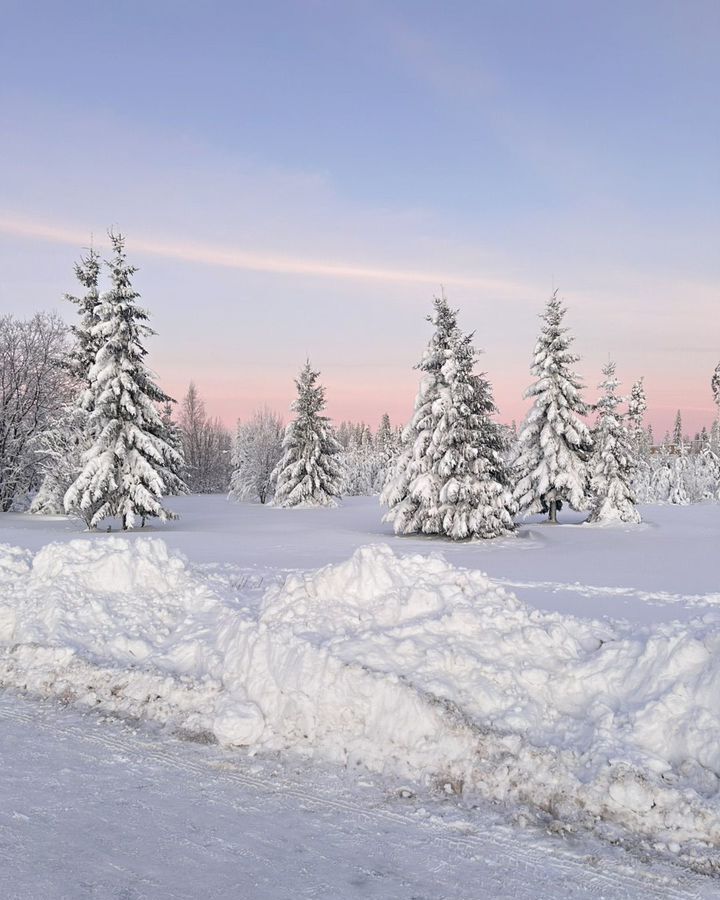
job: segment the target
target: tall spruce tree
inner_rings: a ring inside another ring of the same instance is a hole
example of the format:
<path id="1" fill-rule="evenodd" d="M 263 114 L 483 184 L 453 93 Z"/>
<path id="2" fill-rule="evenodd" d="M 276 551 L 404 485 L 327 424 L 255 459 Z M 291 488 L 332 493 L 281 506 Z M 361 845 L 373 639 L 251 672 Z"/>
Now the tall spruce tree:
<path id="1" fill-rule="evenodd" d="M 123 236 L 110 233 L 113 256 L 109 262 L 111 289 L 102 296 L 97 321 L 90 331 L 98 349 L 89 372 L 89 384 L 83 400 L 92 442 L 83 457 L 84 466 L 65 496 L 65 510 L 82 517 L 91 529 L 107 517 L 120 517 L 123 529 L 134 527 L 137 518 L 156 517 L 163 521 L 176 516 L 162 506 L 162 494 L 181 492 L 184 487 L 178 473 L 182 466 L 182 456 L 174 446 L 158 406 L 171 400 L 154 382 L 144 362 L 146 354 L 142 341 L 154 332 L 146 323 L 149 314 L 135 303 L 139 296 L 131 284 L 136 268 L 127 264 Z"/>
<path id="2" fill-rule="evenodd" d="M 422 533 L 444 535 L 457 540 L 473 537 L 492 538 L 512 531 L 511 499 L 508 487 L 508 472 L 502 457 L 507 448 L 501 428 L 492 418 L 496 411 L 490 384 L 484 376 L 473 374 L 476 352 L 470 335 L 463 335 L 457 326 L 457 311 L 450 308 L 445 296 L 434 300 L 434 313 L 427 318 L 435 330 L 417 368 L 423 373 L 412 419 L 403 433 L 403 446 L 382 492 L 381 502 L 390 508 L 384 520 L 392 522 L 397 534 Z"/>
<path id="3" fill-rule="evenodd" d="M 287 425 L 283 441 L 283 452 L 273 474 L 275 485 L 273 505 L 285 507 L 306 506 L 334 506 L 341 493 L 342 474 L 338 455 L 342 449 L 336 438 L 329 420 L 322 412 L 325 407 L 325 390 L 318 382 L 319 372 L 312 369 L 308 360 L 295 382 L 298 394 L 290 409 L 296 413 L 296 417 Z"/>
<path id="4" fill-rule="evenodd" d="M 572 339 L 563 323 L 566 311 L 555 290 L 541 315 L 543 323 L 534 354 L 532 373 L 538 380 L 527 389 L 525 396 L 535 401 L 520 431 L 515 467 L 517 481 L 514 491 L 514 497 L 521 512 L 528 514 L 547 511 L 551 522 L 557 522 L 557 511 L 565 501 L 574 509 L 584 509 L 587 505 L 588 475 L 587 462 L 592 446 L 590 431 L 581 418 L 588 410 L 581 397 L 582 382 L 571 367 L 580 359 L 571 350 Z"/>
<path id="5" fill-rule="evenodd" d="M 625 423 L 625 418 L 618 410 L 621 400 L 617 395 L 618 382 L 615 362 L 608 362 L 602 370 L 604 378 L 599 387 L 604 391 L 596 406 L 598 417 L 593 434 L 593 451 L 590 463 L 591 487 L 593 498 L 592 508 L 588 521 L 593 522 L 618 521 L 637 524 L 641 519 L 635 504 L 635 498 L 631 485 L 637 464 L 630 434 Z"/>
<path id="6" fill-rule="evenodd" d="M 718 414 L 720 417 L 720 361 L 715 370 L 711 379 L 711 388 L 713 395 L 714 401 L 718 408 Z"/>

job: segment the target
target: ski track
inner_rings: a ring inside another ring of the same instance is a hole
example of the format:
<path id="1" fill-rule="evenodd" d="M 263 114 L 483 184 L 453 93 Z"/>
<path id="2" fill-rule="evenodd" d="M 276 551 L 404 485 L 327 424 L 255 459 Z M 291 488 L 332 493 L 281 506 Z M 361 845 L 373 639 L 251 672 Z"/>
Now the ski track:
<path id="1" fill-rule="evenodd" d="M 558 592 L 570 593 L 585 597 L 611 597 L 637 600 L 642 603 L 663 606 L 678 604 L 690 607 L 720 607 L 720 592 L 700 594 L 685 594 L 662 591 L 650 591 L 634 587 L 590 585 L 577 582 L 539 581 L 517 580 L 488 574 L 492 582 L 511 589 L 532 590 L 551 593 Z M 220 588 L 253 604 L 258 603 L 266 589 L 272 584 L 282 584 L 290 575 L 305 572 L 302 568 L 269 569 L 242 567 L 229 565 L 222 566 L 201 565 L 194 566 L 211 587 Z"/>
<path id="2" fill-rule="evenodd" d="M 677 604 L 699 608 L 720 607 L 720 591 L 701 594 L 686 594 L 663 591 L 651 591 L 633 587 L 590 585 L 578 582 L 540 581 L 519 580 L 492 575 L 488 575 L 491 581 L 506 588 L 553 593 L 557 592 L 570 593 L 585 597 L 611 597 L 636 600 L 642 603 L 663 606 Z M 221 565 L 197 564 L 193 567 L 204 577 L 210 586 L 223 589 L 252 604 L 257 603 L 270 584 L 282 584 L 290 575 L 305 572 L 301 567 L 277 569 L 265 567 L 242 567 L 230 564 Z"/>
<path id="3" fill-rule="evenodd" d="M 663 862 L 661 873 L 630 857 L 619 851 L 574 852 L 561 845 L 559 837 L 548 837 L 543 842 L 525 832 L 514 833 L 509 826 L 490 825 L 481 820 L 474 824 L 468 823 L 471 811 L 459 822 L 448 822 L 445 816 L 431 815 L 425 819 L 409 801 L 407 814 L 378 805 L 364 806 L 358 801 L 333 794 L 319 782 L 313 782 L 311 791 L 284 767 L 280 779 L 261 778 L 239 769 L 248 762 L 244 757 L 234 762 L 190 758 L 200 754 L 200 747 L 188 754 L 189 746 L 167 734 L 153 735 L 143 730 L 131 735 L 119 721 L 94 719 L 92 712 L 79 724 L 62 723 L 62 711 L 58 709 L 49 717 L 46 705 L 7 695 L 0 697 L 0 721 L 41 729 L 55 736 L 93 749 L 92 757 L 103 751 L 118 755 L 122 764 L 147 761 L 200 781 L 212 780 L 213 786 L 208 802 L 227 802 L 225 786 L 229 783 L 242 791 L 242 810 L 265 797 L 273 796 L 291 816 L 299 810 L 318 817 L 340 819 L 351 834 L 357 830 L 381 836 L 391 826 L 396 845 L 384 848 L 390 851 L 396 875 L 403 871 L 403 862 L 417 851 L 418 831 L 425 846 L 444 850 L 434 867 L 442 887 L 452 875 L 456 858 L 509 873 L 508 886 L 515 882 L 535 890 L 534 886 L 562 885 L 563 896 L 598 898 L 664 898 L 668 900 L 692 900 L 711 896 L 718 883 Z M 339 896 L 336 885 L 322 882 L 298 887 L 296 895 L 311 898 Z M 352 865 L 359 877 L 381 887 L 385 872 L 353 860 Z M 467 884 L 462 893 L 434 893 L 427 900 L 490 898 L 485 886 L 478 895 Z M 400 876 L 400 882 L 409 897 L 420 898 L 416 883 Z M 139 874 L 126 866 L 113 867 L 137 884 Z M 477 828 L 483 831 L 448 835 L 448 830 Z M 154 897 L 157 884 L 139 877 Z M 322 849 L 309 847 L 311 854 L 322 856 Z M 522 894 L 518 896 L 537 897 L 547 894 Z M 253 852 L 246 848 L 240 855 Z"/>
<path id="4" fill-rule="evenodd" d="M 644 603 L 660 605 L 681 604 L 701 607 L 720 606 L 720 593 L 696 594 L 686 595 L 660 591 L 650 591 L 629 587 L 618 587 L 586 585 L 581 583 L 571 583 L 548 581 L 521 581 L 494 576 L 489 576 L 493 582 L 508 588 L 554 592 L 568 592 L 587 597 L 611 596 L 635 599 Z"/>

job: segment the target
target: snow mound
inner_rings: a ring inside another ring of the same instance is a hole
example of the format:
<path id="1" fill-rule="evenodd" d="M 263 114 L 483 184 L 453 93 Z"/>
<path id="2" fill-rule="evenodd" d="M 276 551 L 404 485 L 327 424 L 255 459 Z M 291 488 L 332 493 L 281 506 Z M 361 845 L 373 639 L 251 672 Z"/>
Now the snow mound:
<path id="1" fill-rule="evenodd" d="M 0 545 L 0 679 L 2 683 L 123 714 L 146 716 L 197 732 L 210 733 L 225 744 L 295 751 L 436 783 L 455 792 L 526 804 L 569 826 L 622 827 L 656 844 L 720 845 L 720 616 L 629 631 L 628 625 L 543 613 L 528 606 L 478 572 L 456 568 L 440 557 L 396 556 L 386 545 L 361 548 L 348 561 L 271 584 L 258 607 L 242 606 L 235 593 L 222 594 L 208 577 L 158 539 L 107 538 L 49 545 L 36 554 Z"/>

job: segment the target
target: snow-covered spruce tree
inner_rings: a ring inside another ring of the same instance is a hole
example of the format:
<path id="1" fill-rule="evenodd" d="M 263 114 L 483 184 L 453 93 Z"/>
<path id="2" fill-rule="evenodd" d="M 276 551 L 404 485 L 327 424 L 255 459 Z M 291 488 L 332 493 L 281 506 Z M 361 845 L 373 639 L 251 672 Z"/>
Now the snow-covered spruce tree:
<path id="1" fill-rule="evenodd" d="M 189 493 L 189 489 L 184 479 L 185 465 L 183 451 L 182 432 L 180 427 L 173 417 L 173 405 L 175 401 L 168 397 L 161 405 L 162 436 L 165 441 L 173 450 L 171 471 L 166 480 L 166 495 L 184 495 Z"/>
<path id="2" fill-rule="evenodd" d="M 381 496 L 381 502 L 390 508 L 384 519 L 392 523 L 397 534 L 422 533 L 444 535 L 456 540 L 474 537 L 490 538 L 509 533 L 513 528 L 507 470 L 503 461 L 505 445 L 501 429 L 492 419 L 496 411 L 489 381 L 473 373 L 476 353 L 471 335 L 463 335 L 457 325 L 457 311 L 450 309 L 445 296 L 434 300 L 434 313 L 428 318 L 435 330 L 417 368 L 423 372 L 413 416 L 403 433 L 403 447 L 389 475 Z"/>
<path id="3" fill-rule="evenodd" d="M 533 399 L 534 403 L 520 431 L 517 456 L 514 465 L 517 480 L 513 495 L 520 511 L 526 514 L 548 511 L 550 522 L 557 522 L 557 512 L 564 501 L 576 509 L 585 509 L 587 505 L 588 476 L 587 461 L 593 445 L 589 430 L 581 418 L 588 410 L 581 397 L 582 382 L 571 367 L 580 358 L 570 350 L 572 340 L 563 324 L 566 311 L 555 290 L 541 316 L 543 323 L 535 351 L 531 370 L 538 380 L 527 389 L 525 396 Z"/>
<path id="4" fill-rule="evenodd" d="M 651 502 L 650 493 L 650 484 L 652 472 L 651 458 L 652 438 L 652 429 L 645 430 L 643 422 L 647 406 L 643 376 L 633 384 L 629 398 L 626 420 L 635 462 L 635 466 L 632 478 L 632 489 L 637 503 Z"/>
<path id="5" fill-rule="evenodd" d="M 631 482 L 636 465 L 635 452 L 623 417 L 618 408 L 622 400 L 617 395 L 617 389 L 620 383 L 615 374 L 615 362 L 608 362 L 602 370 L 604 378 L 599 386 L 604 392 L 596 406 L 598 417 L 596 426 L 593 432 L 593 451 L 590 462 L 591 486 L 593 497 L 592 509 L 588 521 L 593 522 L 617 521 L 629 523 L 639 523 L 641 519 L 636 507 Z"/>
<path id="6" fill-rule="evenodd" d="M 100 255 L 94 248 L 90 248 L 86 257 L 82 257 L 80 262 L 75 265 L 75 277 L 86 290 L 80 298 L 70 294 L 65 294 L 65 299 L 77 307 L 78 320 L 70 329 L 75 339 L 74 347 L 68 355 L 66 366 L 78 382 L 82 390 L 88 386 L 90 369 L 95 362 L 100 340 L 96 327 L 100 320 L 100 306 L 101 302 L 99 289 Z"/>
<path id="7" fill-rule="evenodd" d="M 714 421 L 711 427 L 709 437 L 709 446 L 710 448 L 716 456 L 720 457 L 720 417 Z"/>
<path id="8" fill-rule="evenodd" d="M 42 436 L 40 444 L 43 455 L 43 480 L 30 508 L 31 513 L 60 514 L 64 513 L 64 495 L 83 467 L 83 454 L 89 444 L 88 420 L 91 397 L 88 393 L 90 369 L 94 363 L 98 348 L 98 338 L 95 328 L 99 321 L 100 298 L 99 289 L 100 255 L 92 246 L 87 256 L 74 266 L 76 278 L 85 289 L 81 297 L 66 293 L 65 299 L 77 307 L 78 320 L 69 328 L 74 341 L 64 360 L 64 366 L 75 386 L 75 397 L 65 408 L 51 431 Z"/>
<path id="9" fill-rule="evenodd" d="M 395 449 L 394 445 L 395 441 L 395 433 L 392 427 L 390 417 L 388 413 L 384 413 L 379 424 L 375 440 L 376 445 L 379 451 L 386 454 L 390 457 Z"/>
<path id="10" fill-rule="evenodd" d="M 631 392 L 628 402 L 627 419 L 630 436 L 637 457 L 643 457 L 647 456 L 649 449 L 647 442 L 647 435 L 643 426 L 644 415 L 647 409 L 647 401 L 644 386 L 644 378 L 642 377 L 632 385 Z"/>
<path id="11" fill-rule="evenodd" d="M 263 505 L 272 495 L 272 475 L 283 451 L 283 427 L 281 419 L 267 407 L 256 411 L 248 422 L 239 422 L 232 456 L 233 470 L 230 482 L 230 497 L 237 500 L 259 501 Z"/>
<path id="12" fill-rule="evenodd" d="M 681 412 L 678 408 L 675 420 L 672 438 L 672 445 L 677 451 L 684 452 L 684 443 Z"/>
<path id="13" fill-rule="evenodd" d="M 329 419 L 321 413 L 325 406 L 325 390 L 317 381 L 320 372 L 312 370 L 308 360 L 296 381 L 298 396 L 291 407 L 297 416 L 287 426 L 283 441 L 283 453 L 273 473 L 275 488 L 273 505 L 285 507 L 306 506 L 334 506 L 341 493 L 342 473 L 338 457 L 341 447 L 336 439 Z"/>
<path id="14" fill-rule="evenodd" d="M 389 473 L 392 469 L 400 451 L 401 442 L 398 430 L 392 427 L 389 414 L 385 413 L 382 417 L 375 439 L 375 444 L 378 461 L 377 473 L 373 493 L 380 493 L 384 487 Z"/>
<path id="15" fill-rule="evenodd" d="M 113 256 L 109 262 L 111 289 L 101 297 L 98 323 L 91 329 L 98 342 L 96 357 L 90 371 L 84 405 L 89 414 L 88 424 L 93 440 L 84 455 L 84 467 L 65 495 L 65 511 L 81 516 L 91 529 L 107 517 L 120 517 L 123 529 L 133 528 L 137 518 L 156 517 L 163 521 L 176 516 L 162 506 L 162 494 L 182 492 L 184 486 L 178 474 L 183 464 L 182 455 L 173 447 L 158 407 L 170 399 L 154 382 L 144 363 L 146 351 L 141 341 L 153 333 L 147 323 L 148 313 L 136 305 L 139 295 L 132 287 L 132 277 L 137 268 L 127 264 L 123 236 L 110 233 Z"/>
<path id="16" fill-rule="evenodd" d="M 714 400 L 718 408 L 718 414 L 720 417 L 720 363 L 718 363 L 711 380 L 711 387 Z"/>

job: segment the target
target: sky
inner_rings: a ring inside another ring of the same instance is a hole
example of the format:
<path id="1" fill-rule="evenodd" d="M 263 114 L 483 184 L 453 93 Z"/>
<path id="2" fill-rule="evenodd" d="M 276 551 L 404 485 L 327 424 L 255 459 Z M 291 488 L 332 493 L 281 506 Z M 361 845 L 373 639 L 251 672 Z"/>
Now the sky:
<path id="1" fill-rule="evenodd" d="M 720 355 L 720 4 L 713 0 L 422 1 L 268 0 L 264 3 L 169 0 L 67 3 L 0 0 L 0 312 L 27 316 L 40 309 L 74 315 L 63 294 L 77 289 L 72 267 L 90 241 L 105 249 L 110 226 L 126 235 L 129 260 L 139 267 L 135 283 L 158 334 L 148 343 L 150 364 L 164 388 L 179 399 L 194 379 L 209 411 L 231 425 L 265 403 L 288 417 L 297 373 L 307 357 L 322 373 L 331 417 L 377 422 L 385 410 L 399 423 L 411 414 L 433 297 L 444 289 L 465 330 L 472 330 L 504 421 L 522 420 L 539 315 L 553 287 L 564 297 L 588 400 L 596 399 L 601 366 L 612 357 L 625 390 L 644 375 L 652 424 L 662 434 L 680 408 L 689 433 L 710 422 L 716 412 L 708 383 Z"/>

